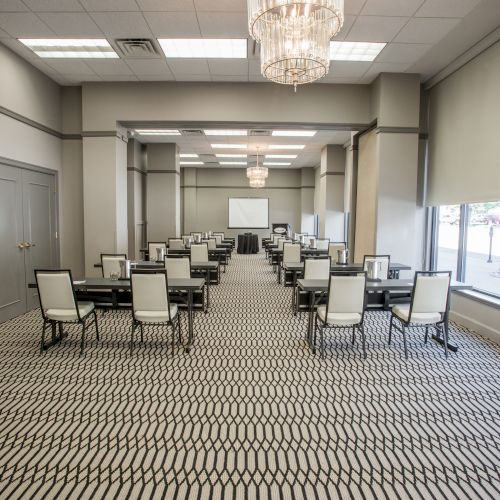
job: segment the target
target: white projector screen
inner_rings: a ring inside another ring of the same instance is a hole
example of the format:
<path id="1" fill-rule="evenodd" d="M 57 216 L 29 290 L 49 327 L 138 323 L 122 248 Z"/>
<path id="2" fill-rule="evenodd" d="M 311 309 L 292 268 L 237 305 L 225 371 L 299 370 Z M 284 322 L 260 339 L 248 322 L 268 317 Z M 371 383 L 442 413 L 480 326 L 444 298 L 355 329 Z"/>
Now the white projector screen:
<path id="1" fill-rule="evenodd" d="M 246 229 L 269 228 L 269 198 L 228 198 L 228 213 L 229 215 L 228 228 L 235 229 Z"/>

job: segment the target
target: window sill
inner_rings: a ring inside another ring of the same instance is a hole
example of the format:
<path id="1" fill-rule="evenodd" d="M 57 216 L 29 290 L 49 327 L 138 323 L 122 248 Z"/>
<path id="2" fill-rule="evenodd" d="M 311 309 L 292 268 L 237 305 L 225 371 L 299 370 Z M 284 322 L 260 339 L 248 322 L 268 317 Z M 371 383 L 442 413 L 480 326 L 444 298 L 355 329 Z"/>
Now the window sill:
<path id="1" fill-rule="evenodd" d="M 452 292 L 458 295 L 463 296 L 470 299 L 494 308 L 500 310 L 500 298 L 496 298 L 486 294 L 480 292 L 475 290 L 459 290 L 461 291 Z"/>

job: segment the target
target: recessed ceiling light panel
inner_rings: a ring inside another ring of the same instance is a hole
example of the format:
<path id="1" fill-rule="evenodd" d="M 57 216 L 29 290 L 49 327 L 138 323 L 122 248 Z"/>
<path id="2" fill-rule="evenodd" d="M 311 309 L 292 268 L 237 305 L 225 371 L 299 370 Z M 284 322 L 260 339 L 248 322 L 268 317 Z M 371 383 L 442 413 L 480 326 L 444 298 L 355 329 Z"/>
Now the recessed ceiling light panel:
<path id="1" fill-rule="evenodd" d="M 279 154 L 269 154 L 265 155 L 266 160 L 267 159 L 296 159 L 297 157 L 297 155 Z"/>
<path id="2" fill-rule="evenodd" d="M 247 130 L 225 129 L 205 129 L 204 132 L 206 136 L 247 136 Z"/>
<path id="3" fill-rule="evenodd" d="M 281 145 L 271 144 L 270 146 L 269 144 L 269 149 L 274 150 L 284 150 L 288 149 L 293 150 L 300 150 L 305 148 L 305 145 L 296 145 L 292 144 L 288 145 Z"/>
<path id="4" fill-rule="evenodd" d="M 236 154 L 216 154 L 215 156 L 218 158 L 247 158 L 247 154 L 238 154 L 234 153 Z"/>
<path id="5" fill-rule="evenodd" d="M 180 165 L 203 165 L 204 163 L 205 162 L 199 161 L 180 161 Z"/>
<path id="6" fill-rule="evenodd" d="M 272 133 L 273 136 L 290 137 L 312 137 L 316 135 L 317 131 L 297 130 L 274 130 Z"/>
<path id="7" fill-rule="evenodd" d="M 214 149 L 247 149 L 247 145 L 245 144 L 211 144 L 211 147 Z"/>
<path id="8" fill-rule="evenodd" d="M 222 161 L 224 162 L 219 162 L 221 166 L 222 165 L 247 165 L 247 162 L 243 161 L 233 161 L 235 162 L 230 161 L 226 162 Z"/>
<path id="9" fill-rule="evenodd" d="M 157 39 L 164 53 L 167 58 L 247 58 L 247 39 L 212 39 L 202 38 L 190 39 L 186 38 L 176 39 Z"/>
<path id="10" fill-rule="evenodd" d="M 29 48 L 42 58 L 86 58 L 91 59 L 100 58 L 119 58 L 118 54 L 114 51 L 107 40 L 103 39 L 17 39 L 23 44 Z"/>
<path id="11" fill-rule="evenodd" d="M 174 129 L 136 129 L 135 132 L 140 135 L 157 136 L 177 136 L 181 135 L 181 131 Z"/>
<path id="12" fill-rule="evenodd" d="M 330 41 L 330 60 L 353 61 L 373 61 L 384 48 L 387 43 L 357 42 L 335 41 Z"/>
<path id="13" fill-rule="evenodd" d="M 264 162 L 263 165 L 266 166 L 289 166 L 292 164 L 289 162 Z"/>
<path id="14" fill-rule="evenodd" d="M 178 156 L 180 156 L 180 158 L 198 158 L 199 156 L 198 154 L 192 153 L 182 153 Z"/>

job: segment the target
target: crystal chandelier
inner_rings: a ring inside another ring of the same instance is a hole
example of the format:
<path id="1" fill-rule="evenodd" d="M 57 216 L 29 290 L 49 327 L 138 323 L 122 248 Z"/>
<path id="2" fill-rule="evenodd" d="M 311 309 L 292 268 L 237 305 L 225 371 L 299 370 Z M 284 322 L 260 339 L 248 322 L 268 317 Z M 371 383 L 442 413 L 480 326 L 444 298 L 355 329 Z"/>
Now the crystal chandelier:
<path id="1" fill-rule="evenodd" d="M 261 45 L 261 71 L 264 77 L 276 83 L 294 85 L 295 89 L 299 85 L 314 81 L 326 75 L 329 69 L 330 39 L 338 33 L 344 23 L 344 0 L 247 0 L 250 36 Z"/>
<path id="2" fill-rule="evenodd" d="M 249 183 L 250 187 L 257 188 L 263 188 L 265 185 L 265 180 L 268 176 L 268 168 L 263 166 L 259 166 L 259 154 L 257 150 L 257 156 L 256 165 L 247 168 L 247 178 L 249 179 Z"/>

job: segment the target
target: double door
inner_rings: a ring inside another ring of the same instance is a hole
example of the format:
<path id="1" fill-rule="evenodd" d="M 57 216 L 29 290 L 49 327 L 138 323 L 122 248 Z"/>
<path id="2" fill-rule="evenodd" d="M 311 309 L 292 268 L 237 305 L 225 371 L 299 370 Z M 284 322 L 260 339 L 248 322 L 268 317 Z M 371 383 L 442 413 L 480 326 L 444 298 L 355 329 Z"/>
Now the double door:
<path id="1" fill-rule="evenodd" d="M 57 242 L 55 176 L 0 164 L 0 323 L 38 306 L 38 297 L 35 289 L 28 289 L 27 284 L 34 281 L 34 269 L 48 269 L 56 267 L 58 262 Z"/>

